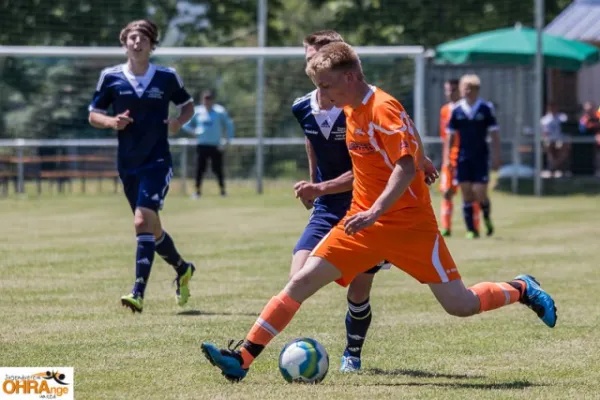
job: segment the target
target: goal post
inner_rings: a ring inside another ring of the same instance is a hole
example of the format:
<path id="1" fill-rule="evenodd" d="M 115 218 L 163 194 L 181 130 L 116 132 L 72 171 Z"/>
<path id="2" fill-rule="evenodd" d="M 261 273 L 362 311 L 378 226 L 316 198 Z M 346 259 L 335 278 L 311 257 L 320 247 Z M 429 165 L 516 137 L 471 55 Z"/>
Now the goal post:
<path id="1" fill-rule="evenodd" d="M 153 52 L 152 59 L 156 63 L 175 67 L 193 96 L 202 87 L 217 86 L 217 103 L 224 100 L 224 105 L 233 116 L 237 117 L 236 138 L 243 139 L 253 136 L 256 145 L 253 169 L 255 175 L 257 191 L 262 192 L 262 183 L 265 178 L 264 138 L 280 138 L 280 143 L 297 143 L 301 131 L 291 119 L 290 109 L 294 96 L 299 96 L 314 88 L 304 73 L 304 47 L 159 47 Z M 403 102 L 411 114 L 418 130 L 424 137 L 425 142 L 431 142 L 426 136 L 425 111 L 425 49 L 421 46 L 358 46 L 354 48 L 361 58 L 369 82 L 382 87 Z M 22 46 L 0 46 L 0 75 L 7 59 L 21 60 L 29 66 L 34 65 L 43 73 L 46 65 L 67 64 L 74 83 L 71 90 L 80 92 L 78 101 L 89 100 L 102 67 L 123 63 L 125 59 L 124 49 L 117 47 Z M 67 138 L 74 139 L 74 134 L 65 134 L 71 129 L 66 118 L 50 138 L 34 135 L 33 139 Z M 9 138 L 18 139 L 23 137 L 19 129 L 11 131 Z M 176 142 L 180 146 L 194 146 L 193 139 Z M 264 68 L 257 68 L 257 60 L 263 60 Z M 84 116 L 76 115 L 77 121 L 83 121 Z M 266 101 L 256 101 L 259 95 Z M 267 123 L 255 123 L 263 120 Z M 31 131 L 22 129 L 27 134 Z"/>

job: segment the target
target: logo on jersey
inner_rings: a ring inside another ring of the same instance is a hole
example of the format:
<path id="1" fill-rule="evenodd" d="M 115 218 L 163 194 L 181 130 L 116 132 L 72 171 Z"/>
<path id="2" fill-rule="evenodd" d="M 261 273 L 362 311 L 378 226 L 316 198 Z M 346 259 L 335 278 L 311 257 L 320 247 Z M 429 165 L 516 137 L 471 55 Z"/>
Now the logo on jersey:
<path id="1" fill-rule="evenodd" d="M 321 125 L 321 127 L 325 128 L 329 128 L 330 126 L 329 122 L 326 120 L 325 119 Z"/>
<path id="2" fill-rule="evenodd" d="M 348 147 L 349 151 L 352 151 L 359 154 L 367 154 L 375 152 L 375 148 L 369 143 L 353 142 L 349 142 Z"/>
<path id="3" fill-rule="evenodd" d="M 306 129 L 304 129 L 304 131 L 306 134 L 310 134 L 314 135 L 318 134 L 318 132 L 314 130 Z"/>
<path id="4" fill-rule="evenodd" d="M 162 99 L 163 95 L 164 92 L 160 90 L 160 89 L 156 87 L 151 87 L 147 92 L 148 99 L 149 98 L 158 99 Z"/>
<path id="5" fill-rule="evenodd" d="M 365 134 L 362 129 L 358 128 L 356 129 L 355 129 L 354 133 L 357 135 L 363 135 Z"/>
<path id="6" fill-rule="evenodd" d="M 121 91 L 120 90 L 119 95 L 132 95 L 133 93 L 134 92 L 130 90 L 124 90 L 126 91 Z"/>

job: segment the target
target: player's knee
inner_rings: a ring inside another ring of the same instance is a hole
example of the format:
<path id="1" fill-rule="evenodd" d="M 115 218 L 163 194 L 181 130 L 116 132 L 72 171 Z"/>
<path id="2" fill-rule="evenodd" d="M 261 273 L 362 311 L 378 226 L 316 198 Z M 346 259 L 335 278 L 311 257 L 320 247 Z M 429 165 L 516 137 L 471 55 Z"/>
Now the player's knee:
<path id="1" fill-rule="evenodd" d="M 371 281 L 359 282 L 355 281 L 349 286 L 347 297 L 351 302 L 356 303 L 362 303 L 368 299 L 370 295 L 371 289 Z"/>
<path id="2" fill-rule="evenodd" d="M 458 317 L 468 317 L 476 314 L 478 310 L 474 306 L 468 302 L 457 301 L 453 301 L 445 304 L 443 302 L 442 306 L 446 312 L 450 315 Z"/>
<path id="3" fill-rule="evenodd" d="M 134 225 L 137 232 L 150 232 L 155 233 L 155 222 L 153 217 L 148 210 L 137 209 L 135 212 L 134 221 Z"/>

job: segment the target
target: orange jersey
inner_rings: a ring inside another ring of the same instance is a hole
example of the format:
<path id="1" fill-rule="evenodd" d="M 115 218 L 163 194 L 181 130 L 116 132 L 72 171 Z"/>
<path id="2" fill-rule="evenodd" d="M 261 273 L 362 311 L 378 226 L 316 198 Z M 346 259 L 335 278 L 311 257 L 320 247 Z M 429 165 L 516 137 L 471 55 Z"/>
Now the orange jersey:
<path id="1" fill-rule="evenodd" d="M 442 140 L 446 140 L 447 134 L 446 130 L 452 114 L 452 112 L 455 106 L 454 103 L 446 103 L 440 110 L 440 136 Z M 459 137 L 456 133 L 450 151 L 450 161 L 452 165 L 456 165 L 458 159 L 459 149 Z"/>
<path id="2" fill-rule="evenodd" d="M 352 160 L 354 177 L 353 190 L 353 209 L 368 210 L 381 194 L 386 186 L 396 162 L 401 158 L 407 155 L 411 155 L 417 164 L 417 158 L 423 150 L 419 148 L 418 142 L 414 128 L 411 121 L 403 107 L 396 99 L 379 88 L 372 87 L 360 106 L 355 109 L 348 107 L 344 108 L 347 126 L 346 141 Z M 421 207 L 426 204 L 430 207 L 430 197 L 423 171 L 417 168 L 417 174 L 405 192 L 386 213 L 390 213 L 407 208 Z"/>

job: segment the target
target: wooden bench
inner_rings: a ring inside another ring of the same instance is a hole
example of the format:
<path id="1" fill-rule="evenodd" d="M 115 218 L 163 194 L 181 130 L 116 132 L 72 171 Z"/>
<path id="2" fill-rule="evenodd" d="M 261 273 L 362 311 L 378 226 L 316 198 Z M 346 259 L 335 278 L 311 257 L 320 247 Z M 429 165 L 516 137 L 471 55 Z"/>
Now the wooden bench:
<path id="1" fill-rule="evenodd" d="M 109 156 L 97 154 L 80 155 L 78 154 L 71 154 L 69 155 L 44 155 L 40 156 L 36 155 L 20 157 L 9 155 L 0 155 L 0 168 L 3 164 L 11 169 L 4 171 L 0 169 L 0 182 L 4 188 L 4 192 L 8 193 L 8 180 L 15 180 L 15 190 L 17 190 L 18 182 L 18 175 L 17 170 L 19 163 L 25 167 L 30 165 L 40 165 L 39 169 L 29 171 L 25 168 L 24 177 L 27 180 L 36 180 L 38 194 L 41 194 L 43 180 L 49 181 L 52 186 L 56 182 L 59 192 L 63 191 L 64 184 L 68 182 L 71 192 L 72 188 L 71 179 L 80 179 L 82 184 L 82 190 L 85 194 L 86 188 L 86 181 L 92 179 L 98 180 L 99 190 L 102 188 L 102 181 L 105 179 L 112 179 L 114 184 L 114 192 L 118 192 L 118 174 L 115 170 L 115 158 Z M 61 165 L 59 164 L 74 162 L 81 163 L 80 168 L 76 169 Z M 56 163 L 56 169 L 44 169 L 43 163 Z M 101 168 L 96 170 L 92 169 L 87 169 L 87 167 Z"/>

